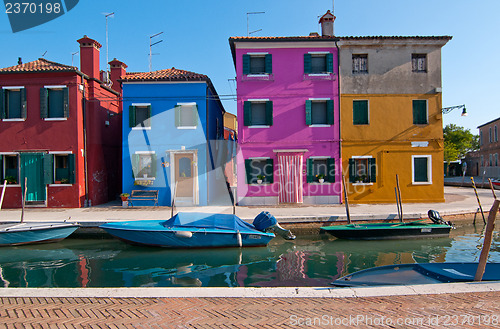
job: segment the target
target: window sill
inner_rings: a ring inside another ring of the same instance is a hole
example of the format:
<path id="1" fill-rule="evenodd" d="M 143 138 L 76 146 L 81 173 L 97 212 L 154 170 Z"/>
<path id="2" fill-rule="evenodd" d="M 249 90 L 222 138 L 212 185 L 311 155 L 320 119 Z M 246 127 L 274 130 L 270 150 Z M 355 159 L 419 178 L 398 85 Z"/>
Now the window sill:
<path id="1" fill-rule="evenodd" d="M 67 118 L 44 118 L 44 121 L 67 121 Z"/>
<path id="2" fill-rule="evenodd" d="M 258 128 L 271 128 L 271 126 L 267 125 L 261 125 L 263 126 L 257 125 L 253 125 L 255 126 L 247 126 L 247 128 L 253 128 L 251 129 Z"/>
<path id="3" fill-rule="evenodd" d="M 272 74 L 265 73 L 261 74 L 254 74 L 242 75 L 242 81 L 269 81 L 274 80 L 274 75 Z"/>
<path id="4" fill-rule="evenodd" d="M 141 181 L 154 180 L 157 178 L 155 177 L 138 177 L 140 178 L 135 178 L 136 181 Z"/>
<path id="5" fill-rule="evenodd" d="M 196 130 L 197 128 L 197 126 L 179 126 L 175 128 L 178 128 L 176 129 L 185 130 Z"/>
<path id="6" fill-rule="evenodd" d="M 314 128 L 328 127 L 332 127 L 334 125 L 326 124 L 313 124 L 311 125 L 308 126 Z"/>
<path id="7" fill-rule="evenodd" d="M 74 185 L 72 184 L 50 184 L 47 186 L 52 187 L 70 187 Z"/>
<path id="8" fill-rule="evenodd" d="M 335 183 L 330 182 L 326 182 L 326 181 L 322 183 L 317 182 L 313 182 L 307 183 L 310 185 L 330 185 Z"/>
<path id="9" fill-rule="evenodd" d="M 6 185 L 7 189 L 9 187 L 21 187 L 21 185 L 19 184 L 8 184 Z M 3 186 L 3 181 L 2 184 L 0 186 Z"/>
<path id="10" fill-rule="evenodd" d="M 2 119 L 2 121 L 7 122 L 19 122 L 26 121 L 26 119 L 22 118 L 10 118 L 5 119 Z"/>
<path id="11" fill-rule="evenodd" d="M 432 182 L 412 182 L 412 185 L 432 185 Z"/>
<path id="12" fill-rule="evenodd" d="M 260 184 L 256 183 L 251 183 L 247 185 L 251 186 L 270 186 L 271 184 L 272 183 L 264 182 Z"/>
<path id="13" fill-rule="evenodd" d="M 429 123 L 414 123 L 415 126 L 425 126 L 429 125 Z"/>
<path id="14" fill-rule="evenodd" d="M 151 130 L 151 127 L 133 127 L 130 129 L 135 130 Z"/>
<path id="15" fill-rule="evenodd" d="M 331 73 L 311 73 L 307 74 L 304 74 L 304 80 L 335 80 L 335 74 Z"/>
<path id="16" fill-rule="evenodd" d="M 352 185 L 357 186 L 369 185 L 373 185 L 373 183 L 351 183 Z"/>

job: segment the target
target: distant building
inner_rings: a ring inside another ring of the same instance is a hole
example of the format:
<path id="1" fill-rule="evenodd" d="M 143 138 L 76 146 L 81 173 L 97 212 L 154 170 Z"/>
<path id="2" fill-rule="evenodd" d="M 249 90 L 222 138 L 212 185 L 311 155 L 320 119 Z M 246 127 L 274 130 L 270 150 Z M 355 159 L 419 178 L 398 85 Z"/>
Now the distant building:
<path id="1" fill-rule="evenodd" d="M 467 155 L 467 161 L 468 167 L 472 170 L 472 174 L 493 178 L 500 178 L 500 166 L 499 162 L 500 146 L 499 138 L 500 118 L 498 118 L 478 126 L 480 141 L 480 151 L 472 152 Z"/>
<path id="2" fill-rule="evenodd" d="M 81 68 L 56 63 L 43 58 L 23 64 L 20 58 L 18 65 L 0 69 L 0 181 L 8 180 L 8 183 L 3 206 L 10 208 L 20 207 L 22 192 L 27 178 L 26 206 L 42 207 L 79 207 L 104 203 L 117 198 L 120 189 L 121 167 L 115 160 L 120 158 L 121 104 L 120 99 L 121 91 L 118 85 L 109 86 L 108 82 L 100 80 L 99 61 L 99 49 L 101 45 L 96 41 L 85 36 L 79 40 L 80 50 Z M 126 65 L 122 63 L 121 68 L 112 67 L 110 80 L 115 82 L 123 72 Z"/>
<path id="3" fill-rule="evenodd" d="M 170 206 L 175 196 L 175 205 L 202 206 L 217 203 L 222 196 L 229 197 L 223 170 L 224 155 L 223 144 L 215 142 L 224 140 L 224 109 L 210 79 L 205 75 L 178 69 L 172 68 L 151 72 L 129 73 L 120 80 L 123 87 L 123 142 L 122 149 L 123 183 L 122 190 L 129 193 L 133 190 L 159 190 L 159 205 Z"/>
<path id="4" fill-rule="evenodd" d="M 431 200 L 438 202 L 444 202 L 442 100 L 441 67 L 441 48 L 452 38 L 448 36 L 416 37 L 382 36 L 378 37 L 362 36 L 360 37 L 342 37 L 339 42 L 340 52 L 342 155 L 344 170 L 348 171 L 347 185 L 349 200 L 354 203 L 393 202 L 395 198 L 396 175 L 399 176 L 403 202 L 427 202 Z"/>

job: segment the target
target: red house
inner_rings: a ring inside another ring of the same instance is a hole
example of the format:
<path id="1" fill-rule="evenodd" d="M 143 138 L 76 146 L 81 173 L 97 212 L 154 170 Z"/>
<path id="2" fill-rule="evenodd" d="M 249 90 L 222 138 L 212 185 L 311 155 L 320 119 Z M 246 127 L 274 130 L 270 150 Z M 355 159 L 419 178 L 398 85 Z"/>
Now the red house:
<path id="1" fill-rule="evenodd" d="M 0 184 L 7 180 L 7 186 L 3 204 L 4 208 L 16 208 L 21 206 L 21 198 L 26 180 L 27 185 L 26 206 L 51 207 L 80 207 L 100 204 L 116 198 L 120 191 L 121 181 L 121 165 L 118 161 L 121 157 L 121 86 L 116 82 L 125 72 L 126 65 L 116 60 L 110 61 L 111 69 L 109 80 L 102 82 L 99 67 L 99 49 L 101 45 L 96 41 L 85 36 L 79 40 L 80 48 L 81 68 L 55 63 L 42 58 L 23 64 L 20 59 L 18 65 L 0 69 Z"/>

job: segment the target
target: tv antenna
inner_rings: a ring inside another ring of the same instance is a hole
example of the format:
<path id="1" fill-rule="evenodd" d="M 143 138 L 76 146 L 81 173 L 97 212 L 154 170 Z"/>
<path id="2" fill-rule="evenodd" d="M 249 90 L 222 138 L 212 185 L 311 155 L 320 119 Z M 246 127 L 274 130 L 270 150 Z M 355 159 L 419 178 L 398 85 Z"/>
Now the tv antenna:
<path id="1" fill-rule="evenodd" d="M 164 33 L 162 32 L 161 32 L 154 34 L 149 37 L 150 41 L 149 50 L 149 72 L 153 71 L 152 70 L 152 46 L 153 46 L 162 42 L 163 40 L 158 41 L 154 43 L 152 43 L 152 38 L 153 38 L 162 34 Z"/>
<path id="2" fill-rule="evenodd" d="M 108 17 L 114 16 L 114 12 L 106 14 L 105 13 L 106 27 L 106 72 L 109 72 L 109 68 L 108 49 Z"/>
<path id="3" fill-rule="evenodd" d="M 79 53 L 79 51 L 72 53 L 72 66 L 74 66 L 73 62 L 74 56 L 75 55 Z"/>
<path id="4" fill-rule="evenodd" d="M 247 15 L 247 36 L 250 36 L 248 35 L 258 32 L 263 30 L 261 29 L 260 29 L 250 32 L 249 29 L 249 15 L 261 14 L 265 14 L 265 12 L 248 12 L 246 13 Z"/>

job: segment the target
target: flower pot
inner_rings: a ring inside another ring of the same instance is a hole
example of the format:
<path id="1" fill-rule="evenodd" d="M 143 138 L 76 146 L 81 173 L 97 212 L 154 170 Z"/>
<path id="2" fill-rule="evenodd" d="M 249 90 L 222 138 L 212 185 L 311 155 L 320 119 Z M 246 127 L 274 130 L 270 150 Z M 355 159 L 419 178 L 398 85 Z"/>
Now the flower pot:
<path id="1" fill-rule="evenodd" d="M 319 183 L 324 183 L 324 179 L 322 177 L 320 180 L 319 178 Z"/>
<path id="2" fill-rule="evenodd" d="M 262 184 L 263 180 L 259 179 L 257 181 L 258 184 Z"/>
<path id="3" fill-rule="evenodd" d="M 126 196 L 121 196 L 121 200 L 124 202 L 128 200 L 128 197 Z"/>

